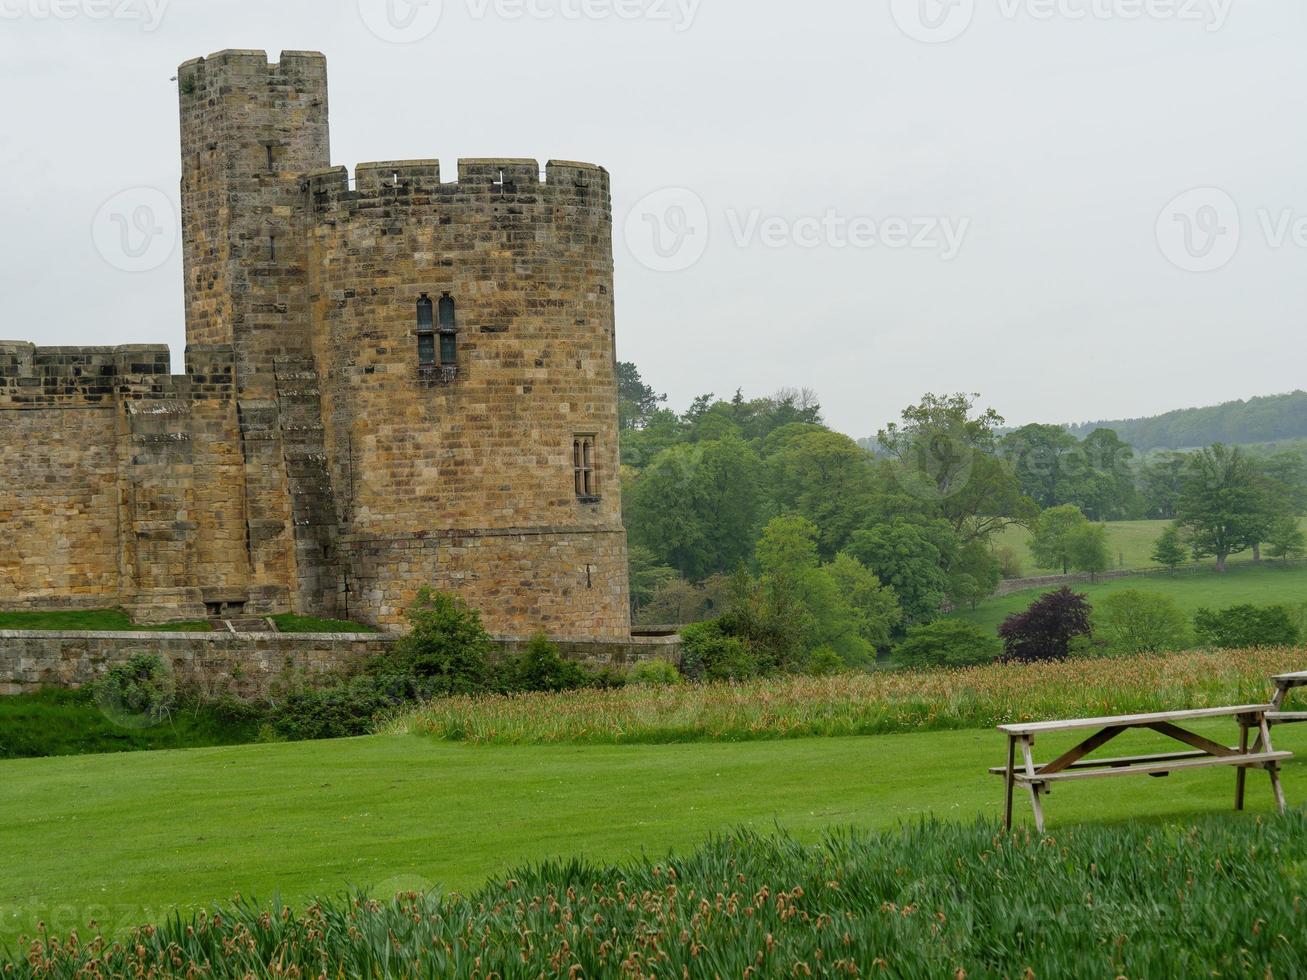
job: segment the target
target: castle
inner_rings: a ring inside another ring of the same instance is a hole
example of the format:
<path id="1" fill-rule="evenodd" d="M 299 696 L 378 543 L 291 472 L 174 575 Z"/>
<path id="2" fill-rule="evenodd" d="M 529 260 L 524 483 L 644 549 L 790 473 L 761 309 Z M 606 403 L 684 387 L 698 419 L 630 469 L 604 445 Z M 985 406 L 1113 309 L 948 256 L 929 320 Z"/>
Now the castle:
<path id="1" fill-rule="evenodd" d="M 620 638 L 630 634 L 625 535 L 621 521 L 610 198 L 608 173 L 589 164 L 532 160 L 462 159 L 455 182 L 443 182 L 437 160 L 361 164 L 352 178 L 329 157 L 327 63 L 318 53 L 286 52 L 272 65 L 264 52 L 230 50 L 182 64 L 178 74 L 182 152 L 181 211 L 185 277 L 186 374 L 172 377 L 166 346 L 64 348 L 0 341 L 0 529 L 0 609 L 124 607 L 141 622 L 291 612 L 402 627 L 405 609 L 424 584 L 464 596 L 496 634 Z"/>

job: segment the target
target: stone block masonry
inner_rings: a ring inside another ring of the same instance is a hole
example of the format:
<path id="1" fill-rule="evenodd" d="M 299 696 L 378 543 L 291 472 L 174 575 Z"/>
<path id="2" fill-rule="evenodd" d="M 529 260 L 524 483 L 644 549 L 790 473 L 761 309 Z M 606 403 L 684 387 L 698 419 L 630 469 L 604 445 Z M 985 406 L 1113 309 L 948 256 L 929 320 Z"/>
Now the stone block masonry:
<path id="1" fill-rule="evenodd" d="M 396 631 L 421 586 L 460 593 L 497 635 L 522 638 L 537 632 L 621 643 L 630 633 L 625 535 L 621 521 L 610 186 L 606 170 L 580 162 L 490 159 L 460 160 L 456 180 L 443 180 L 438 160 L 359 164 L 354 176 L 331 164 L 326 60 L 315 52 L 284 52 L 275 64 L 261 51 L 230 50 L 187 62 L 178 71 L 182 161 L 181 203 L 187 338 L 186 373 L 172 376 L 166 347 L 40 348 L 28 343 L 0 343 L 0 464 L 9 478 L 0 489 L 0 609 L 123 606 L 141 621 L 284 612 L 355 619 Z"/>
<path id="2" fill-rule="evenodd" d="M 215 697 L 225 695 L 261 700 L 300 687 L 315 687 L 358 672 L 371 659 L 387 652 L 397 638 L 383 634 L 327 634 L 137 633 L 0 631 L 0 695 L 26 694 L 47 687 L 77 688 L 94 682 L 114 667 L 140 654 L 156 654 L 171 665 L 180 686 Z M 561 654 L 594 668 L 628 669 L 643 660 L 658 659 L 680 662 L 679 638 L 675 637 L 633 637 L 623 642 L 582 637 L 558 640 Z M 516 656 L 525 649 L 526 641 L 502 637 L 496 641 L 499 656 Z"/>

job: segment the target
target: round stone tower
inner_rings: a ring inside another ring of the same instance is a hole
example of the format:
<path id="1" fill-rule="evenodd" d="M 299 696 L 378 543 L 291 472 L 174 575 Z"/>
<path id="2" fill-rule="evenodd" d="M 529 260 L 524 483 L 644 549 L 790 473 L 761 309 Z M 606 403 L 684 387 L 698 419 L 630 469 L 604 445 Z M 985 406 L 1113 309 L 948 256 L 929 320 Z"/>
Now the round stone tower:
<path id="1" fill-rule="evenodd" d="M 346 602 L 387 625 L 402 623 L 403 611 L 423 584 L 458 593 L 481 611 L 493 633 L 625 638 L 630 631 L 625 536 L 621 522 L 610 192 L 607 172 L 589 164 L 550 162 L 543 175 L 534 160 L 463 160 L 455 182 L 443 182 L 436 160 L 360 164 L 352 187 L 344 167 L 307 174 L 302 187 L 313 355 L 319 377 L 327 457 L 337 504 Z"/>

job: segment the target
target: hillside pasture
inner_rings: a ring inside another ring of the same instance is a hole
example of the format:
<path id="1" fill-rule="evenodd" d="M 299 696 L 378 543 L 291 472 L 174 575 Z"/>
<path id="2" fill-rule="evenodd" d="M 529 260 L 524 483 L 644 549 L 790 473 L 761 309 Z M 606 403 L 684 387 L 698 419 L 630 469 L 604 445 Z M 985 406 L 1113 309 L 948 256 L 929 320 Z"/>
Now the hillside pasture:
<path id="1" fill-rule="evenodd" d="M 1280 563 L 1268 560 L 1257 564 L 1233 565 L 1223 574 L 1210 570 L 1171 573 L 1161 572 L 1093 583 L 1077 583 L 1071 587 L 1077 592 L 1086 594 L 1092 603 L 1115 591 L 1134 589 L 1163 594 L 1173 598 L 1183 613 L 1190 618 L 1201 607 L 1217 609 L 1240 604 L 1298 606 L 1307 603 L 1307 565 L 1299 563 Z M 1036 598 L 1050 590 L 1045 588 L 1024 591 L 982 602 L 975 608 L 960 608 L 949 615 L 974 623 L 982 629 L 995 631 L 1008 615 L 1025 610 Z"/>
<path id="2" fill-rule="evenodd" d="M 1163 520 L 1107 522 L 1107 528 L 1111 570 L 1137 570 L 1156 568 L 1158 563 L 1151 556 L 1157 540 L 1172 522 Z M 994 538 L 995 547 L 1011 548 L 1021 561 L 1023 576 L 1034 576 L 1059 573 L 1061 569 L 1039 569 L 1029 551 L 1030 531 L 1023 527 L 1012 524 Z M 1231 557 L 1235 562 L 1252 560 L 1251 551 L 1245 551 Z M 1307 518 L 1303 518 L 1303 526 L 1307 530 Z M 1209 558 L 1206 564 L 1215 564 Z"/>

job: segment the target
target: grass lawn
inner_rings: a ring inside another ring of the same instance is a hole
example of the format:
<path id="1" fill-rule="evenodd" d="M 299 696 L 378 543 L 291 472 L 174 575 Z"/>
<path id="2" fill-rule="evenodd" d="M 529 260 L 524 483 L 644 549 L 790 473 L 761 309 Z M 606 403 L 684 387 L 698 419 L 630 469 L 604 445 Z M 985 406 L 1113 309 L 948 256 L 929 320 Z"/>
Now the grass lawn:
<path id="1" fill-rule="evenodd" d="M 0 612 L 0 630 L 34 630 L 106 632 L 207 632 L 211 629 L 205 621 L 187 621 L 148 626 L 135 624 L 124 610 L 118 609 L 99 610 L 38 612 Z"/>
<path id="2" fill-rule="evenodd" d="M 1112 569 L 1139 569 L 1156 567 L 1157 562 L 1152 559 L 1152 553 L 1158 537 L 1172 522 L 1157 520 L 1153 521 L 1127 521 L 1106 523 Z M 1021 559 L 1023 575 L 1032 576 L 1059 573 L 1060 569 L 1049 570 L 1036 568 L 1028 548 L 1031 533 L 1023 527 L 1011 526 L 995 538 L 995 546 L 1011 548 Z M 1235 561 L 1251 559 L 1251 551 L 1232 556 Z M 1307 529 L 1307 518 L 1303 518 L 1303 524 Z"/>
<path id="3" fill-rule="evenodd" d="M 1002 761 L 1003 739 L 989 730 L 767 742 L 648 746 L 468 746 L 412 736 L 375 736 L 352 740 L 0 762 L 1 943 L 43 922 L 60 933 L 94 918 L 106 929 L 117 929 L 240 895 L 298 902 L 358 885 L 383 893 L 430 884 L 468 891 L 505 869 L 551 856 L 613 860 L 694 847 L 712 832 L 743 826 L 766 832 L 780 826 L 809 841 L 831 826 L 885 827 L 929 812 L 945 819 L 967 821 L 1000 815 L 1002 786 L 984 770 Z M 1221 768 L 1158 780 L 1136 777 L 1059 786 L 1046 805 L 1051 827 L 1134 818 L 1175 820 L 1230 811 L 1235 774 Z M 1286 792 L 1295 806 L 1307 799 L 1307 763 L 1292 761 L 1284 772 Z M 1262 773 L 1250 773 L 1250 819 L 1271 809 L 1269 783 Z M 1276 730 L 1276 746 L 1307 754 L 1307 725 Z M 1063 737 L 1040 740 L 1041 759 L 1071 743 Z M 1233 724 L 1200 728 L 1214 738 L 1231 739 Z M 1140 736 L 1126 750 L 1159 742 Z M 1028 804 L 1017 811 L 1029 823 Z"/>
<path id="4" fill-rule="evenodd" d="M 1220 608 L 1246 603 L 1261 605 L 1277 604 L 1300 605 L 1307 602 L 1307 566 L 1299 564 L 1281 565 L 1268 561 L 1259 566 L 1233 566 L 1224 574 L 1208 571 L 1185 573 L 1165 573 L 1111 580 L 1094 584 L 1075 584 L 1074 590 L 1088 595 L 1091 603 L 1110 592 L 1131 589 L 1165 594 L 1173 598 L 1184 613 L 1190 618 L 1199 607 Z M 1021 592 L 1008 596 L 983 602 L 975 609 L 961 609 L 950 615 L 969 621 L 986 630 L 995 630 L 1009 614 L 1024 610 L 1038 596 L 1050 590 L 1046 588 Z"/>
<path id="5" fill-rule="evenodd" d="M 349 621 L 324 619 L 290 614 L 285 614 L 270 617 L 281 633 L 373 633 L 378 632 L 375 628 Z"/>

